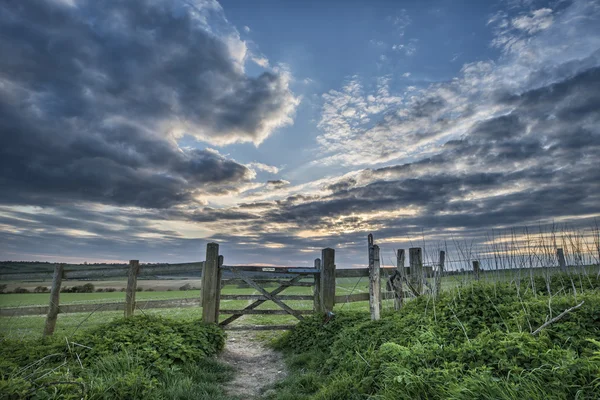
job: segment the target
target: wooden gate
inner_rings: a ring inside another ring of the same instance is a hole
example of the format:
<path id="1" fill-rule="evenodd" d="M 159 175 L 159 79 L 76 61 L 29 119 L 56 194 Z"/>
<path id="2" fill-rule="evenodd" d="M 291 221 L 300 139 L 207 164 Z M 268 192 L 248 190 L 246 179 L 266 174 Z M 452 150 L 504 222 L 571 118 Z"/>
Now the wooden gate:
<path id="1" fill-rule="evenodd" d="M 226 329 L 255 329 L 259 330 L 278 329 L 289 329 L 294 325 L 260 325 L 230 326 L 232 322 L 245 315 L 290 315 L 299 320 L 303 320 L 303 315 L 333 310 L 335 291 L 335 274 L 334 249 L 323 249 L 322 254 L 322 259 L 317 259 L 313 268 L 270 267 L 254 266 L 229 266 L 223 264 L 223 257 L 218 255 L 218 244 L 210 242 L 207 246 L 207 255 L 202 278 L 202 296 L 203 318 L 204 322 L 217 323 Z M 253 294 L 221 294 L 222 286 L 240 283 L 244 284 L 258 292 Z M 249 300 L 253 302 L 240 309 L 220 309 L 220 300 Z M 313 287 L 312 293 L 308 294 L 285 295 L 281 293 L 291 287 Z M 284 301 L 299 301 L 312 301 L 312 309 L 295 309 Z M 274 304 L 276 308 L 264 309 L 258 307 L 267 302 Z M 221 314 L 231 315 L 219 322 Z M 275 288 L 266 285 L 278 284 Z"/>

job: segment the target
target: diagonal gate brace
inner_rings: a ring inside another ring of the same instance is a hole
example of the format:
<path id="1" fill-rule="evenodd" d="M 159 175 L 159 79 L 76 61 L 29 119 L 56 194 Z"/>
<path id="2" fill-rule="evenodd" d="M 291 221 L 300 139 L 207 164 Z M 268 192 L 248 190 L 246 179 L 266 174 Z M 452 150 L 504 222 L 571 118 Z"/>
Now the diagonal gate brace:
<path id="1" fill-rule="evenodd" d="M 297 314 L 293 309 L 288 306 L 276 297 L 276 294 L 273 294 L 267 291 L 255 282 L 250 278 L 246 276 L 241 273 L 235 268 L 231 268 L 231 270 L 235 276 L 245 281 L 249 285 L 260 292 L 263 296 L 277 304 L 289 314 L 295 317 L 300 320 L 304 320 L 302 316 Z M 292 282 L 296 279 L 301 279 L 301 275 L 289 281 Z M 221 323 L 221 326 L 225 325 L 225 322 L 232 318 L 231 317 Z M 288 286 L 282 285 L 279 289 L 283 290 Z M 258 300 L 263 302 L 266 300 Z M 258 306 L 257 304 L 253 309 Z M 254 302 L 257 303 L 258 301 Z"/>

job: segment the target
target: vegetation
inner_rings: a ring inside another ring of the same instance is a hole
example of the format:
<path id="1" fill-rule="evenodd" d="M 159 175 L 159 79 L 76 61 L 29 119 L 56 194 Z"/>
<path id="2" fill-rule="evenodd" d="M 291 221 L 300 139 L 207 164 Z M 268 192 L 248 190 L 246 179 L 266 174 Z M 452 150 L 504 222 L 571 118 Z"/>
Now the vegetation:
<path id="1" fill-rule="evenodd" d="M 285 352 L 292 372 L 287 379 L 278 383 L 270 393 L 270 399 L 394 399 L 596 399 L 600 391 L 600 282 L 596 276 L 581 279 L 576 291 L 569 291 L 571 276 L 561 275 L 546 283 L 542 278 L 513 283 L 477 283 L 446 292 L 437 299 L 426 296 L 408 302 L 400 312 L 384 314 L 380 321 L 371 321 L 365 313 L 339 312 L 327 323 L 318 315 L 307 319 L 275 342 L 275 346 Z M 555 316 L 583 301 L 581 306 L 535 334 L 535 330 Z"/>
<path id="2" fill-rule="evenodd" d="M 126 320 L 122 319 L 81 332 L 69 337 L 55 336 L 51 338 L 22 341 L 3 338 L 0 350 L 0 398 L 63 399 L 209 399 L 225 400 L 232 399 L 223 393 L 222 384 L 232 377 L 231 368 L 218 362 L 213 358 L 224 346 L 225 335 L 219 328 L 196 321 L 177 321 L 159 317 L 139 316 Z"/>

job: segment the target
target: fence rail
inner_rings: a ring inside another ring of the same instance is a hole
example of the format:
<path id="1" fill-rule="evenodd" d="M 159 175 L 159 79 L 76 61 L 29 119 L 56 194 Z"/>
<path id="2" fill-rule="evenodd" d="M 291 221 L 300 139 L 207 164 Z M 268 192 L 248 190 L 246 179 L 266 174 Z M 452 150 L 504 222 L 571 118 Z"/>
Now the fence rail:
<path id="1" fill-rule="evenodd" d="M 335 250 L 330 248 L 324 249 L 312 268 L 251 266 L 247 265 L 223 265 L 223 256 L 218 254 L 219 246 L 215 242 L 207 245 L 206 261 L 185 264 L 165 265 L 139 265 L 138 260 L 131 260 L 128 267 L 80 269 L 71 265 L 57 264 L 54 271 L 26 273 L 10 272 L 0 274 L 0 281 L 23 281 L 52 280 L 49 306 L 39 306 L 0 308 L 0 317 L 36 315 L 47 315 L 44 335 L 52 335 L 59 314 L 92 312 L 99 311 L 124 311 L 125 317 L 132 316 L 136 310 L 170 308 L 202 307 L 203 321 L 210 323 L 219 322 L 219 314 L 232 315 L 220 323 L 224 326 L 244 315 L 290 315 L 300 319 L 305 315 L 315 312 L 326 313 L 332 312 L 335 304 L 368 301 L 372 319 L 379 319 L 382 301 L 393 299 L 395 309 L 401 308 L 405 298 L 420 296 L 428 292 L 437 297 L 440 290 L 440 280 L 443 274 L 449 274 L 445 269 L 445 251 L 440 251 L 438 262 L 431 265 L 423 265 L 422 248 L 409 248 L 409 267 L 405 266 L 405 249 L 398 249 L 396 267 L 380 267 L 380 249 L 374 242 L 373 237 L 369 234 L 368 245 L 368 268 L 337 269 L 335 263 Z M 66 279 L 77 280 L 102 280 L 126 277 L 127 283 L 125 302 L 114 302 L 59 305 L 59 295 L 62 281 Z M 201 296 L 197 298 L 136 301 L 137 278 L 183 275 L 202 278 Z M 369 293 L 352 293 L 336 296 L 336 278 L 358 278 L 369 277 Z M 243 285 L 255 290 L 256 294 L 220 294 L 224 285 Z M 220 309 L 220 300 L 245 300 L 253 302 L 242 309 Z M 311 295 L 284 295 L 280 293 L 290 287 L 314 287 Z M 312 309 L 294 309 L 282 301 L 311 301 Z M 483 273 L 478 260 L 473 260 L 473 277 L 478 280 Z M 561 271 L 566 269 L 566 265 L 563 251 L 559 248 L 557 254 Z M 257 308 L 268 300 L 281 308 L 273 310 Z M 271 329 L 288 329 L 290 325 L 271 325 Z M 253 327 L 246 325 L 246 329 L 270 329 L 265 326 Z M 386 280 L 386 290 L 381 289 L 381 278 Z M 273 290 L 268 288 L 267 284 L 279 285 Z M 227 326 L 227 329 L 243 329 L 238 326 Z M 434 278 L 430 282 L 425 278 Z"/>

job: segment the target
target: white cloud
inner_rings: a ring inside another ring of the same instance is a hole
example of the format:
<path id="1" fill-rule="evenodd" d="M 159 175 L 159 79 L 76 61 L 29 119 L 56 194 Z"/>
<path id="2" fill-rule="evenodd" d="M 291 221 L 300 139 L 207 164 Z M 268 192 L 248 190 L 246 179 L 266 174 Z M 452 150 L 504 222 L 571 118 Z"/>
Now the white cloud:
<path id="1" fill-rule="evenodd" d="M 585 1 L 576 1 L 569 7 L 553 16 L 547 8 L 534 11 L 529 16 L 510 19 L 504 14 L 496 14 L 489 22 L 496 34 L 493 45 L 502 48 L 505 55 L 497 62 L 487 61 L 465 64 L 459 77 L 447 82 L 435 83 L 424 89 L 409 87 L 403 95 L 386 94 L 382 96 L 364 95 L 362 81 L 355 76 L 341 91 L 331 91 L 322 97 L 325 101 L 319 126 L 323 133 L 316 139 L 329 164 L 357 165 L 378 164 L 394 161 L 409 161 L 416 153 L 421 157 L 436 154 L 446 141 L 457 138 L 478 122 L 510 111 L 510 106 L 501 104 L 495 100 L 498 93 L 518 93 L 548 84 L 568 74 L 573 62 L 592 56 L 600 47 L 600 33 L 596 25 L 600 19 L 600 5 Z M 600 64 L 597 56 L 585 65 Z M 403 45 L 396 45 L 396 49 L 404 50 Z M 351 106 L 357 112 L 347 113 Z M 382 101 L 389 98 L 395 98 L 390 102 Z M 577 18 L 578 24 L 570 23 Z"/>
<path id="2" fill-rule="evenodd" d="M 549 28 L 552 24 L 553 20 L 552 10 L 548 8 L 544 8 L 536 10 L 529 16 L 523 16 L 513 19 L 512 24 L 515 28 L 525 31 L 531 34 L 535 33 L 542 30 Z"/>
<path id="3" fill-rule="evenodd" d="M 411 73 L 410 72 L 406 72 L 401 75 L 406 78 L 407 78 L 411 76 Z"/>
<path id="4" fill-rule="evenodd" d="M 245 28 L 243 28 L 246 33 L 252 32 L 251 31 L 250 27 L 246 26 L 243 27 Z"/>
<path id="5" fill-rule="evenodd" d="M 256 56 L 252 56 L 252 61 L 256 63 L 258 65 L 264 68 L 268 68 L 269 66 L 269 60 L 265 57 Z"/>
<path id="6" fill-rule="evenodd" d="M 263 163 L 257 162 L 252 162 L 246 165 L 249 169 L 258 170 L 266 172 L 273 174 L 277 174 L 279 172 L 279 168 L 275 166 L 271 166 Z"/>

